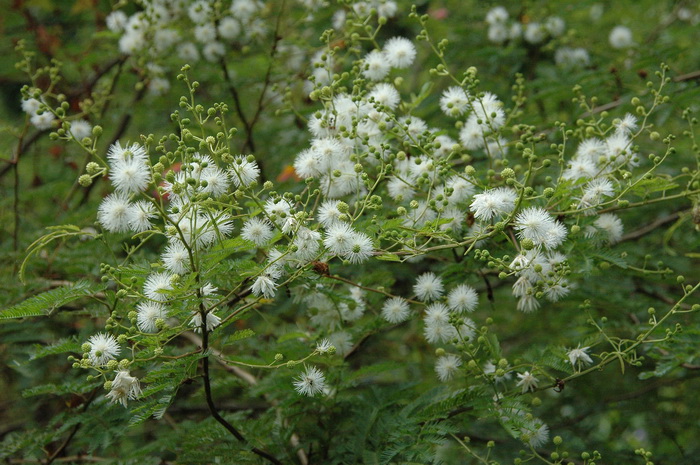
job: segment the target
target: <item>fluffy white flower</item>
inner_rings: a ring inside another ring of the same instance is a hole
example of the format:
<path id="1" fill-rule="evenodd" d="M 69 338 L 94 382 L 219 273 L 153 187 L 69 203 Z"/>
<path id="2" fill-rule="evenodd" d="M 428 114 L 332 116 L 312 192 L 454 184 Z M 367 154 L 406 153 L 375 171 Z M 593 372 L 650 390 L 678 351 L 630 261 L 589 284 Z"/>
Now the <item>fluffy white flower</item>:
<path id="1" fill-rule="evenodd" d="M 326 234 L 323 242 L 328 251 L 336 255 L 342 255 L 348 252 L 352 246 L 355 236 L 355 232 L 349 224 L 337 222 L 333 224 L 326 230 Z"/>
<path id="2" fill-rule="evenodd" d="M 627 135 L 629 135 L 633 132 L 638 128 L 637 120 L 632 114 L 628 113 L 621 119 L 617 119 L 614 123 L 614 126 L 617 132 Z"/>
<path id="3" fill-rule="evenodd" d="M 227 16 L 221 19 L 218 26 L 218 31 L 220 36 L 225 39 L 230 40 L 236 39 L 240 35 L 241 31 L 241 27 L 239 23 L 235 18 Z"/>
<path id="4" fill-rule="evenodd" d="M 536 22 L 531 22 L 526 25 L 525 30 L 523 36 L 526 42 L 533 44 L 537 44 L 543 42 L 546 36 L 544 27 L 540 23 Z"/>
<path id="5" fill-rule="evenodd" d="M 373 245 L 370 237 L 363 233 L 355 231 L 349 242 L 347 250 L 342 255 L 343 258 L 354 264 L 361 263 L 370 258 L 373 252 Z"/>
<path id="6" fill-rule="evenodd" d="M 157 217 L 153 204 L 144 200 L 140 200 L 130 205 L 128 212 L 128 223 L 131 230 L 137 233 L 151 229 L 152 225 L 151 220 Z"/>
<path id="7" fill-rule="evenodd" d="M 537 388 L 539 381 L 537 378 L 528 371 L 522 373 L 518 373 L 517 376 L 520 380 L 517 384 L 517 386 L 522 386 L 522 393 L 526 393 L 528 390 L 533 391 Z"/>
<path id="8" fill-rule="evenodd" d="M 130 211 L 131 205 L 126 195 L 121 193 L 115 193 L 106 197 L 101 203 L 98 209 L 98 222 L 108 231 L 118 233 L 130 230 Z"/>
<path id="9" fill-rule="evenodd" d="M 161 256 L 164 266 L 170 271 L 180 275 L 184 274 L 189 270 L 190 262 L 190 258 L 187 250 L 183 244 L 176 242 L 170 242 L 167 246 L 164 252 Z"/>
<path id="10" fill-rule="evenodd" d="M 37 129 L 42 130 L 50 129 L 52 127 L 55 120 L 55 117 L 53 113 L 49 111 L 45 111 L 40 114 L 35 114 L 31 116 L 30 121 Z"/>
<path id="11" fill-rule="evenodd" d="M 173 290 L 171 282 L 173 274 L 165 272 L 160 272 L 158 273 L 153 273 L 149 275 L 144 284 L 144 295 L 148 298 L 154 301 L 161 302 L 168 300 L 168 296 L 166 293 Z"/>
<path id="12" fill-rule="evenodd" d="M 509 19 L 509 15 L 506 9 L 502 6 L 496 6 L 487 12 L 485 20 L 489 25 L 499 24 L 503 24 Z"/>
<path id="13" fill-rule="evenodd" d="M 383 50 L 387 61 L 393 68 L 407 68 L 412 64 L 416 56 L 416 49 L 413 43 L 408 39 L 401 37 L 395 37 L 388 40 L 385 44 Z"/>
<path id="14" fill-rule="evenodd" d="M 484 221 L 488 221 L 497 216 L 507 215 L 513 210 L 517 197 L 517 193 L 514 189 L 506 187 L 500 187 L 485 191 L 481 194 L 475 194 L 469 209 L 474 213 L 475 218 Z"/>
<path id="15" fill-rule="evenodd" d="M 326 387 L 325 375 L 317 368 L 312 366 L 306 368 L 305 372 L 295 379 L 293 383 L 296 391 L 300 394 L 312 397 L 322 392 Z"/>
<path id="16" fill-rule="evenodd" d="M 82 119 L 78 119 L 71 122 L 69 132 L 77 141 L 82 141 L 82 139 L 92 136 L 92 126 L 86 120 Z"/>
<path id="17" fill-rule="evenodd" d="M 126 26 L 128 19 L 127 15 L 121 10 L 117 10 L 112 12 L 105 18 L 105 22 L 109 30 L 113 32 L 122 32 Z"/>
<path id="18" fill-rule="evenodd" d="M 377 83 L 367 97 L 367 101 L 373 101 L 382 105 L 392 110 L 396 109 L 400 101 L 400 94 L 392 84 L 386 83 Z"/>
<path id="19" fill-rule="evenodd" d="M 128 400 L 136 400 L 142 393 L 138 379 L 131 376 L 129 370 L 119 370 L 112 383 L 110 392 L 104 397 L 108 398 L 112 403 L 120 402 L 126 408 Z"/>
<path id="20" fill-rule="evenodd" d="M 237 187 L 247 187 L 257 180 L 260 174 L 260 169 L 255 161 L 248 161 L 247 157 L 241 156 L 237 156 L 231 166 L 230 171 L 233 184 Z"/>
<path id="21" fill-rule="evenodd" d="M 259 296 L 263 296 L 266 298 L 271 299 L 275 297 L 277 284 L 273 280 L 269 275 L 265 274 L 260 274 L 256 279 L 250 289 L 254 295 Z"/>
<path id="22" fill-rule="evenodd" d="M 389 322 L 394 324 L 402 322 L 409 318 L 410 310 L 409 306 L 405 299 L 398 297 L 392 297 L 384 302 L 382 309 L 382 317 Z"/>
<path id="23" fill-rule="evenodd" d="M 161 319 L 165 319 L 167 316 L 167 312 L 165 306 L 160 303 L 148 301 L 137 304 L 137 327 L 143 332 L 152 333 L 157 332 L 156 320 Z"/>
<path id="24" fill-rule="evenodd" d="M 521 429 L 521 440 L 522 440 L 533 448 L 537 448 L 546 443 L 549 437 L 549 427 L 539 419 L 536 418 L 532 420 L 532 425 L 529 425 Z"/>
<path id="25" fill-rule="evenodd" d="M 289 216 L 291 212 L 292 206 L 288 200 L 281 198 L 276 200 L 271 198 L 266 201 L 264 208 L 268 216 L 273 218 L 274 221 L 278 224 L 284 224 L 285 219 Z"/>
<path id="26" fill-rule="evenodd" d="M 102 366 L 111 360 L 115 359 L 121 350 L 117 341 L 111 334 L 103 333 L 98 333 L 98 334 L 91 336 L 88 341 L 90 347 L 88 356 L 92 364 L 98 366 Z"/>
<path id="27" fill-rule="evenodd" d="M 246 240 L 253 242 L 256 246 L 261 247 L 267 244 L 274 234 L 272 227 L 267 219 L 262 219 L 258 217 L 252 217 L 246 221 L 241 230 L 241 237 Z"/>
<path id="28" fill-rule="evenodd" d="M 615 26 L 611 31 L 609 35 L 609 42 L 612 47 L 617 49 L 633 47 L 634 43 L 631 30 L 624 26 Z"/>
<path id="29" fill-rule="evenodd" d="M 455 117 L 463 114 L 469 109 L 469 101 L 466 92 L 461 87 L 453 86 L 444 91 L 440 99 L 440 109 L 448 116 Z"/>
<path id="30" fill-rule="evenodd" d="M 564 20 L 560 17 L 556 16 L 553 16 L 546 19 L 544 26 L 545 30 L 553 37 L 557 37 L 561 36 L 564 32 L 566 27 Z"/>
<path id="31" fill-rule="evenodd" d="M 198 0 L 191 4 L 188 9 L 188 15 L 192 21 L 196 24 L 201 24 L 207 22 L 211 18 L 213 11 L 210 2 L 206 0 Z"/>
<path id="32" fill-rule="evenodd" d="M 452 354 L 448 354 L 440 357 L 436 360 L 435 370 L 440 381 L 445 382 L 450 380 L 457 372 L 459 368 L 462 364 L 461 358 L 457 356 Z"/>
<path id="33" fill-rule="evenodd" d="M 379 81 L 385 78 L 388 74 L 391 68 L 391 67 L 384 53 L 379 50 L 373 50 L 364 57 L 362 68 L 362 74 L 368 79 L 375 81 Z"/>
<path id="34" fill-rule="evenodd" d="M 426 272 L 418 277 L 414 286 L 413 287 L 414 292 L 419 299 L 423 301 L 437 300 L 442 295 L 444 287 L 441 279 L 432 272 Z"/>
<path id="35" fill-rule="evenodd" d="M 478 295 L 472 287 L 464 284 L 460 284 L 449 292 L 448 297 L 448 305 L 453 311 L 462 312 L 473 312 L 478 303 Z"/>
<path id="36" fill-rule="evenodd" d="M 224 45 L 222 43 L 215 41 L 211 41 L 203 46 L 202 53 L 207 61 L 212 62 L 216 62 L 220 58 L 225 55 L 226 50 Z"/>
<path id="37" fill-rule="evenodd" d="M 601 214 L 594 222 L 595 227 L 605 232 L 606 233 L 608 242 L 612 244 L 617 242 L 622 238 L 623 226 L 622 221 L 616 215 L 609 213 Z"/>

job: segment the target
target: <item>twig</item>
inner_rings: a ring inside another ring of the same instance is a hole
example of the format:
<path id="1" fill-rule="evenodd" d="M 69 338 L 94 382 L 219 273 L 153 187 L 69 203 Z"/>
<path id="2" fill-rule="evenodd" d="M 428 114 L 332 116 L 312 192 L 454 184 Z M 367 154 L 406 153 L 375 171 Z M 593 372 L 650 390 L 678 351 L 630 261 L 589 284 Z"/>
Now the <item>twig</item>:
<path id="1" fill-rule="evenodd" d="M 658 219 L 655 221 L 638 229 L 627 234 L 621 237 L 620 242 L 628 241 L 637 239 L 649 233 L 657 228 L 666 224 L 674 221 L 678 219 L 680 215 L 680 212 L 676 212 L 674 213 Z"/>

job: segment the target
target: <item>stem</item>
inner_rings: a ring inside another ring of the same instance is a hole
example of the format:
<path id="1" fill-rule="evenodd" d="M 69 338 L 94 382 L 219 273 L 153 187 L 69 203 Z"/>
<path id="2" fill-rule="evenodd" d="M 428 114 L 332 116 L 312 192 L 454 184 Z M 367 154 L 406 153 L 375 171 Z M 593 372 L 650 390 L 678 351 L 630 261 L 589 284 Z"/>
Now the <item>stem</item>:
<path id="1" fill-rule="evenodd" d="M 220 415 L 214 403 L 211 391 L 211 386 L 209 370 L 209 357 L 205 356 L 202 360 L 203 374 L 206 401 L 209 409 L 214 419 L 218 422 L 234 436 L 238 440 L 245 443 L 248 443 L 244 436 L 232 425 Z M 280 461 L 266 451 L 253 447 L 252 452 L 261 457 L 266 459 L 272 463 L 282 465 Z M 204 316 L 202 322 L 202 352 L 208 351 L 208 332 L 206 328 L 206 316 Z"/>

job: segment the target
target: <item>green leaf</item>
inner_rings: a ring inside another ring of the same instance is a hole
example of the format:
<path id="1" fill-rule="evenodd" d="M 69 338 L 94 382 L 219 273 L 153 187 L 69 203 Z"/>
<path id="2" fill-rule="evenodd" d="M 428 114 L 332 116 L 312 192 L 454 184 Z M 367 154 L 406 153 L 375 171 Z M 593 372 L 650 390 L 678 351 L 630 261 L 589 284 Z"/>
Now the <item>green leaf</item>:
<path id="1" fill-rule="evenodd" d="M 61 287 L 47 291 L 32 297 L 18 304 L 6 309 L 0 311 L 0 319 L 4 319 L 23 318 L 35 316 L 47 316 L 60 307 L 81 298 L 93 295 L 104 289 L 104 286 L 86 281 L 80 281 L 71 286 Z"/>

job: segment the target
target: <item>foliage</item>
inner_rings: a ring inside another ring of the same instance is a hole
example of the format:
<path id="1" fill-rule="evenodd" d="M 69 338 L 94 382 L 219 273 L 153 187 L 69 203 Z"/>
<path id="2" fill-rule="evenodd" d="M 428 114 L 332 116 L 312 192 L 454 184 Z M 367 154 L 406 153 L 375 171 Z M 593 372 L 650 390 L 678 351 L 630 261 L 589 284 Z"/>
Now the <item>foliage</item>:
<path id="1" fill-rule="evenodd" d="M 0 310 L 4 392 L 0 456 L 10 463 L 349 463 L 618 463 L 689 462 L 698 452 L 695 390 L 698 386 L 698 232 L 700 228 L 700 149 L 695 138 L 699 49 L 693 43 L 700 11 L 691 1 L 590 3 L 438 1 L 325 2 L 317 0 L 154 0 L 63 3 L 49 0 L 13 2 L 2 25 L 14 48 L 3 54 L 2 160 L 3 298 Z"/>

